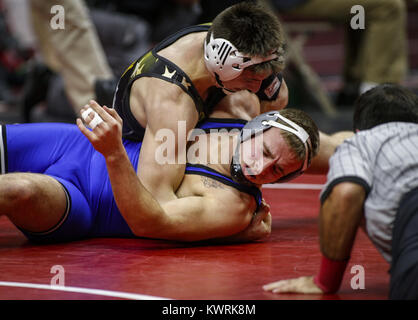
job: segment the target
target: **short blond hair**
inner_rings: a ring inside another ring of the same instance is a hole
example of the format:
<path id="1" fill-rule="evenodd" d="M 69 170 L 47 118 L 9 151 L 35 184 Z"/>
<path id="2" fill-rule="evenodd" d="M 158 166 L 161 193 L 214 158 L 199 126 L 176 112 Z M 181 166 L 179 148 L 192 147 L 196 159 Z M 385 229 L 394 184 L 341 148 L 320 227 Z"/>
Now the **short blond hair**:
<path id="1" fill-rule="evenodd" d="M 280 111 L 280 115 L 294 122 L 298 125 L 302 127 L 308 134 L 310 138 L 310 159 L 311 159 L 318 154 L 320 142 L 319 137 L 319 131 L 316 124 L 308 114 L 300 110 L 291 108 L 286 108 Z M 295 153 L 299 160 L 304 160 L 306 153 L 305 147 L 301 140 L 294 134 L 284 130 L 281 130 L 281 134 L 292 149 Z M 281 121 L 280 118 L 276 121 L 286 126 L 289 125 Z"/>

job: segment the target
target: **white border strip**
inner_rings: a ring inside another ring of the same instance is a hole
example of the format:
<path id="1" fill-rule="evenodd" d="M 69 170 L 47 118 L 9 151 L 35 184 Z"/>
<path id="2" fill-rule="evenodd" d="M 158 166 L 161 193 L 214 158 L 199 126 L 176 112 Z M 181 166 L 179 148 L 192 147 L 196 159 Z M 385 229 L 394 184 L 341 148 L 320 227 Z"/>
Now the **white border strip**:
<path id="1" fill-rule="evenodd" d="M 88 294 L 94 295 L 107 296 L 118 298 L 128 299 L 135 300 L 170 300 L 172 299 L 160 297 L 147 295 L 129 293 L 97 289 L 93 289 L 76 287 L 64 286 L 51 285 L 28 283 L 14 282 L 0 281 L 0 286 L 26 288 L 39 289 L 59 291 Z"/>
<path id="2" fill-rule="evenodd" d="M 324 184 L 312 184 L 292 183 L 278 183 L 276 184 L 269 184 L 263 185 L 262 189 L 263 188 L 270 189 L 298 189 L 317 190 L 321 190 L 324 186 Z"/>

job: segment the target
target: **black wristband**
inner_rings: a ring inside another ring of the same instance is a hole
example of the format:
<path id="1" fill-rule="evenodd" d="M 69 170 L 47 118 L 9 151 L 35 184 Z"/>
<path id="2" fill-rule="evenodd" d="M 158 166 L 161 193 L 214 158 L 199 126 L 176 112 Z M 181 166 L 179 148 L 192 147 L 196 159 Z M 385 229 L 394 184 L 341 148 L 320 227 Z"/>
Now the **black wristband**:
<path id="1" fill-rule="evenodd" d="M 264 79 L 262 83 L 258 92 L 256 93 L 260 100 L 267 101 L 275 101 L 280 91 L 281 86 L 283 79 L 283 77 L 281 73 L 277 73 L 279 74 L 273 74 L 268 77 L 269 78 Z"/>

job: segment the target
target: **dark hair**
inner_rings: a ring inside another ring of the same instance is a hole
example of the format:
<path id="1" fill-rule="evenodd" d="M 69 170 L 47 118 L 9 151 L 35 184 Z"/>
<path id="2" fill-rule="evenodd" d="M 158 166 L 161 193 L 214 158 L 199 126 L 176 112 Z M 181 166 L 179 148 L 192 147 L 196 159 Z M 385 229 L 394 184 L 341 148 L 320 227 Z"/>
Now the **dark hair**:
<path id="1" fill-rule="evenodd" d="M 393 84 L 383 84 L 385 85 L 380 85 L 366 92 L 359 97 L 355 104 L 355 110 L 353 118 L 353 127 L 354 131 L 359 130 L 366 130 L 378 125 L 390 122 L 407 122 L 418 123 L 418 96 L 406 88 Z"/>
<path id="2" fill-rule="evenodd" d="M 277 73 L 284 69 L 285 51 L 285 41 L 283 29 L 276 15 L 264 7 L 259 4 L 251 2 L 241 2 L 226 9 L 216 16 L 208 33 L 206 41 L 209 43 L 211 32 L 214 38 L 222 38 L 229 41 L 241 52 L 250 56 L 261 56 L 265 57 L 276 51 L 279 57 L 278 59 L 252 66 L 255 72 L 268 68 Z"/>
<path id="3" fill-rule="evenodd" d="M 308 114 L 300 110 L 290 108 L 286 108 L 280 111 L 280 115 L 294 122 L 303 128 L 308 134 L 310 138 L 311 146 L 310 152 L 311 152 L 310 156 L 311 160 L 314 156 L 316 156 L 319 150 L 319 132 L 317 127 L 315 123 Z M 282 130 L 281 134 L 294 151 L 300 160 L 305 158 L 305 146 L 301 142 L 294 134 L 284 130 Z M 287 126 L 287 124 L 278 119 L 277 121 Z"/>

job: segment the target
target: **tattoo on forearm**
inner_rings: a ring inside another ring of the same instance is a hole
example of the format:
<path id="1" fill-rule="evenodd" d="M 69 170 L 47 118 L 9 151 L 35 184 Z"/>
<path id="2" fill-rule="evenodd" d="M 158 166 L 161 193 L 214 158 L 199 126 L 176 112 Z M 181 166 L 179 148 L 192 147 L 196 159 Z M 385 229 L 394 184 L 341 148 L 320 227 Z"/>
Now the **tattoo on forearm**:
<path id="1" fill-rule="evenodd" d="M 208 188 L 216 188 L 225 189 L 225 186 L 217 181 L 213 179 L 203 176 L 201 176 L 201 180 L 204 186 Z"/>

